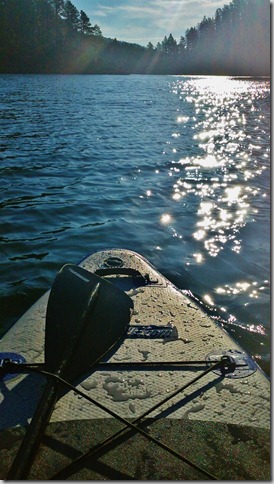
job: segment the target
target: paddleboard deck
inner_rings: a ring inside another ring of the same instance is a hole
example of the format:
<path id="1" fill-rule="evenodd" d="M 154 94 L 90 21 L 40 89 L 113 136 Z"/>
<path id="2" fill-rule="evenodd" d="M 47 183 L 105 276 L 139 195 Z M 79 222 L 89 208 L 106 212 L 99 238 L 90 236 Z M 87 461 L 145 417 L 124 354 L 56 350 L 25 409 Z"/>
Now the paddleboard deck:
<path id="1" fill-rule="evenodd" d="M 145 413 L 141 427 L 154 437 L 174 449 L 206 472 L 222 480 L 270 480 L 270 383 L 258 366 L 228 334 L 197 305 L 157 271 L 147 260 L 132 251 L 114 249 L 96 253 L 84 259 L 79 265 L 116 285 L 130 296 L 134 304 L 129 328 L 125 339 L 107 355 L 95 371 L 89 371 L 76 382 L 76 387 L 115 413 L 132 422 Z M 119 421 L 71 390 L 65 393 L 57 402 L 29 478 L 43 480 L 51 477 L 84 480 L 122 480 L 126 479 L 149 480 L 192 480 L 209 479 L 208 475 L 172 455 L 132 430 L 128 430 L 114 442 L 97 453 L 95 458 L 89 458 L 59 474 L 58 472 L 83 453 L 124 426 Z M 5 478 L 44 388 L 45 377 L 35 374 L 18 374 L 1 380 L 0 427 L 1 432 L 0 461 L 0 478 Z M 44 363 L 45 317 L 49 291 L 44 296 L 27 311 L 3 338 L 0 344 L 0 354 L 16 354 L 29 363 Z M 206 374 L 182 391 L 179 390 L 208 369 L 213 361 L 220 360 L 223 356 L 228 356 L 239 365 L 232 371 L 225 373 L 219 368 Z M 177 391 L 175 396 L 149 414 L 149 410 Z"/>

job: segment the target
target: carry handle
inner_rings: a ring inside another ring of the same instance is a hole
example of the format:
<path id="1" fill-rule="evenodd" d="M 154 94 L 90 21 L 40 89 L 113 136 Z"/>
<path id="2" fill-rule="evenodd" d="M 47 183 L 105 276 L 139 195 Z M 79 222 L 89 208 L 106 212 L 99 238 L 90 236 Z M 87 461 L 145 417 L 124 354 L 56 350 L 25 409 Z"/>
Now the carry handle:
<path id="1" fill-rule="evenodd" d="M 102 268 L 95 271 L 95 274 L 101 277 L 102 277 L 115 274 L 116 275 L 121 275 L 130 276 L 134 278 L 141 278 L 145 281 L 145 285 L 151 282 L 150 279 L 149 274 L 142 275 L 138 270 L 130 268 L 118 267 L 113 267 L 111 268 Z"/>

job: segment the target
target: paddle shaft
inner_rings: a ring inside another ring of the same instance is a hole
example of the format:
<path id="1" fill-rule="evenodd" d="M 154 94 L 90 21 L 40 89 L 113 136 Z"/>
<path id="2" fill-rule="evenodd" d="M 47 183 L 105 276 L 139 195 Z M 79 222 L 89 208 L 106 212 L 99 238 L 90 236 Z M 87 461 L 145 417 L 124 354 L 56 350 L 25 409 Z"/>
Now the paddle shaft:
<path id="1" fill-rule="evenodd" d="M 45 428 L 50 419 L 55 404 L 57 399 L 59 384 L 59 382 L 53 381 L 49 381 L 45 389 L 41 399 L 23 440 L 6 480 L 14 480 L 27 479 L 36 454 L 37 448 L 43 434 Z"/>
<path id="2" fill-rule="evenodd" d="M 43 433 L 49 421 L 58 397 L 60 382 L 57 380 L 52 380 L 47 383 L 43 394 L 17 454 L 7 477 L 8 480 L 20 480 L 27 479 L 37 451 Z M 90 297 L 88 305 L 88 309 L 81 324 L 75 326 L 75 332 L 70 342 L 61 356 L 59 364 L 55 374 L 60 377 L 66 377 L 66 369 L 74 356 L 86 326 L 89 322 L 90 313 L 97 301 L 100 287 L 99 282 L 95 287 Z M 95 360 L 94 364 L 98 363 Z"/>

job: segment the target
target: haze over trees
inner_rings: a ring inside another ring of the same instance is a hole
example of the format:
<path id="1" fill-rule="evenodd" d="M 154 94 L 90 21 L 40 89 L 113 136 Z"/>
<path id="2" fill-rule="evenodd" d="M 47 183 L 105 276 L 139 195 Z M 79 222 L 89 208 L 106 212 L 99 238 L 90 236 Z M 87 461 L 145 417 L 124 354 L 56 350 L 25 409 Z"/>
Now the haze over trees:
<path id="1" fill-rule="evenodd" d="M 0 0 L 0 73 L 112 73 L 180 74 L 270 75 L 270 5 L 268 0 L 233 0 L 222 8 L 217 9 L 214 17 L 210 18 L 204 16 L 198 24 L 187 29 L 177 41 L 171 33 L 155 46 L 150 42 L 146 47 L 103 37 L 100 27 L 92 23 L 84 10 L 78 11 L 70 0 Z"/>

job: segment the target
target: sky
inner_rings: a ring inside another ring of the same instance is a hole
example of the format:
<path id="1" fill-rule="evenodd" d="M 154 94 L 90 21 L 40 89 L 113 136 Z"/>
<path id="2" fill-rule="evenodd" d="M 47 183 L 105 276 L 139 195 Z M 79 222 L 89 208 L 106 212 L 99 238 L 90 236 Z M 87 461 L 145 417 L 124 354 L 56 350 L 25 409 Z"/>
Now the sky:
<path id="1" fill-rule="evenodd" d="M 185 35 L 186 29 L 196 26 L 204 17 L 214 17 L 217 8 L 222 8 L 225 4 L 229 4 L 231 0 L 123 0 L 71 0 L 77 9 L 85 11 L 89 17 L 92 25 L 98 24 L 104 37 L 115 38 L 118 40 L 147 46 L 149 41 L 155 46 L 171 33 L 178 43 L 180 41 L 180 37 Z"/>

